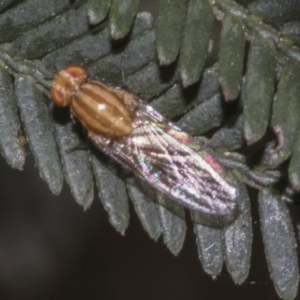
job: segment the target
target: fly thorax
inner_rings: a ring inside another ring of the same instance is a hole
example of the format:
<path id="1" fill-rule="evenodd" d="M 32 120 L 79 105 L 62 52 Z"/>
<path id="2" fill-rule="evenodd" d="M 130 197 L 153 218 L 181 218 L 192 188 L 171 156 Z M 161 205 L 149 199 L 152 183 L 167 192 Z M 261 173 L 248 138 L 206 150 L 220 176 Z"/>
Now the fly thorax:
<path id="1" fill-rule="evenodd" d="M 106 136 L 113 137 L 121 137 L 130 134 L 132 130 L 132 120 L 128 111 L 123 101 L 116 92 L 115 93 L 104 85 L 96 82 L 89 82 L 82 85 L 72 98 L 72 112 L 87 129 Z"/>

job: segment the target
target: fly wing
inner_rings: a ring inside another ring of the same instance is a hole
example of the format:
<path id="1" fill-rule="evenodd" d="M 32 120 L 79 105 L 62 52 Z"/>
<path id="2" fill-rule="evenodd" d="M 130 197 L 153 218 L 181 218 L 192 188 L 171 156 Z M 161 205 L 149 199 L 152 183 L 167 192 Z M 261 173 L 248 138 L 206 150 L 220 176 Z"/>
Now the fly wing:
<path id="1" fill-rule="evenodd" d="M 167 196 L 192 209 L 200 211 L 207 214 L 218 215 L 224 215 L 231 214 L 235 209 L 237 198 L 237 189 L 224 179 L 224 170 L 220 169 L 216 170 L 211 164 L 213 158 L 203 151 L 200 155 L 192 149 L 192 146 L 199 146 L 198 143 L 183 133 L 161 124 L 153 123 L 155 124 L 147 124 L 138 128 L 131 137 L 131 145 L 134 153 L 135 165 L 139 165 L 138 173 L 141 178 L 149 183 Z M 206 154 L 209 159 L 207 162 L 205 159 Z"/>
<path id="2" fill-rule="evenodd" d="M 203 150 L 197 141 L 181 131 L 176 127 L 168 122 L 158 113 L 149 106 L 141 105 L 137 113 L 133 126 L 133 130 L 129 136 L 120 140 L 105 145 L 103 141 L 100 147 L 99 142 L 102 138 L 91 133 L 89 135 L 92 140 L 109 155 L 134 172 L 135 174 L 168 197 L 189 208 L 208 215 L 222 216 L 231 214 L 235 211 L 238 194 L 236 187 L 227 179 L 225 171 L 221 165 L 210 155 Z"/>

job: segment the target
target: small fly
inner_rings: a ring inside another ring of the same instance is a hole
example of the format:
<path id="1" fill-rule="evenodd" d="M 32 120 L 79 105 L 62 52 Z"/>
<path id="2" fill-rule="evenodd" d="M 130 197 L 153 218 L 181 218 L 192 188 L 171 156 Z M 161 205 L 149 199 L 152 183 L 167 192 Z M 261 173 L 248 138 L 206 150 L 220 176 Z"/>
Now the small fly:
<path id="1" fill-rule="evenodd" d="M 70 106 L 72 115 L 83 125 L 92 141 L 98 148 L 128 169 L 141 179 L 169 198 L 190 209 L 206 215 L 219 217 L 226 216 L 232 216 L 236 213 L 238 194 L 237 189 L 222 165 L 200 145 L 197 141 L 170 122 L 150 106 L 145 104 L 137 96 L 122 89 L 111 87 L 97 81 L 87 81 L 87 71 L 79 66 L 68 66 L 57 74 L 52 84 L 51 95 L 54 102 L 59 106 Z"/>

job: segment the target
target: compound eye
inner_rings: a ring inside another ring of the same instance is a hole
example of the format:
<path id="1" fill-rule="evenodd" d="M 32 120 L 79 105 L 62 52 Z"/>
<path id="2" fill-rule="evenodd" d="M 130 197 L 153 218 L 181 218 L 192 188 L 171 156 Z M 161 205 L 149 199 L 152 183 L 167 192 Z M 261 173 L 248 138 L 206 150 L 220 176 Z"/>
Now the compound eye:
<path id="1" fill-rule="evenodd" d="M 77 81 L 81 81 L 81 84 L 85 82 L 86 81 L 87 73 L 85 69 L 79 66 L 75 65 L 70 65 L 63 69 L 66 72 Z"/>
<path id="2" fill-rule="evenodd" d="M 66 96 L 62 91 L 57 88 L 53 86 L 52 87 L 50 90 L 51 97 L 54 103 L 58 106 L 63 107 L 68 105 L 68 100 Z"/>

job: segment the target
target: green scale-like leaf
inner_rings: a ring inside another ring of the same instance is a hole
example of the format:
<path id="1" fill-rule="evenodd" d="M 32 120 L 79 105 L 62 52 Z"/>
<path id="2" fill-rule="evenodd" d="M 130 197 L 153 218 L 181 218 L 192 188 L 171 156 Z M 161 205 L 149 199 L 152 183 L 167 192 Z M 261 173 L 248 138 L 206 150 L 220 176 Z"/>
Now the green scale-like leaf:
<path id="1" fill-rule="evenodd" d="M 19 138 L 17 138 L 21 136 L 21 127 L 20 122 L 18 117 L 17 108 L 16 98 L 14 93 L 12 81 L 10 76 L 7 71 L 3 62 L 0 62 L 0 83 L 1 81 L 0 90 L 0 145 L 1 153 L 9 164 L 14 168 L 22 170 L 25 162 L 25 153 L 23 145 L 20 142 Z"/>
<path id="2" fill-rule="evenodd" d="M 272 125 L 273 129 L 277 135 L 278 139 L 278 145 L 274 152 L 269 157 L 270 164 L 278 164 L 287 159 L 291 155 L 293 146 L 300 127 L 300 117 L 299 119 L 300 111 L 300 84 L 299 80 L 300 76 L 300 66 L 292 59 L 286 63 L 280 76 L 277 95 L 273 108 Z"/>
<path id="3" fill-rule="evenodd" d="M 30 29 L 34 28 L 45 21 L 54 17 L 64 10 L 69 4 L 69 0 L 33 0 L 31 1 L 25 1 L 14 7 L 6 11 L 0 15 L 0 42 L 13 41 L 17 37 L 22 35 L 22 34 Z M 3 1 L 0 3 L 4 5 Z"/>
<path id="4" fill-rule="evenodd" d="M 186 87 L 198 81 L 204 66 L 205 60 L 208 50 L 209 40 L 213 24 L 213 17 L 212 8 L 208 1 L 209 0 L 190 0 L 188 3 L 184 30 L 183 35 L 182 47 L 180 55 L 180 63 L 182 83 Z"/>
<path id="5" fill-rule="evenodd" d="M 298 20 L 300 16 L 300 5 L 299 1 L 295 0 L 291 0 L 287 1 L 283 0 L 279 0 L 275 1 L 271 0 L 259 0 L 253 2 L 249 7 L 250 12 L 261 17 L 264 21 L 272 23 L 284 23 L 290 21 Z"/>
<path id="6" fill-rule="evenodd" d="M 292 156 L 289 165 L 289 170 L 288 168 L 289 178 L 290 182 L 292 186 L 296 191 L 300 191 L 300 133 L 298 133 L 295 144 L 294 144 Z"/>
<path id="7" fill-rule="evenodd" d="M 244 182 L 258 189 L 265 187 L 260 194 L 260 214 L 263 236 L 270 272 L 278 294 L 285 299 L 294 299 L 297 289 L 298 273 L 293 231 L 287 210 L 279 195 L 273 193 L 271 187 L 277 184 L 284 172 L 265 170 L 266 166 L 273 168 L 291 156 L 289 167 L 289 178 L 293 188 L 299 190 L 299 90 L 299 48 L 290 46 L 298 40 L 291 30 L 293 23 L 283 25 L 280 36 L 278 31 L 260 20 L 282 24 L 297 16 L 297 3 L 293 0 L 282 6 L 285 1 L 255 1 L 249 7 L 249 11 L 232 0 L 220 0 L 158 1 L 158 15 L 154 31 L 151 14 L 137 12 L 140 1 L 96 0 L 76 1 L 70 5 L 70 1 L 24 1 L 9 6 L 12 0 L 0 2 L 1 42 L 11 42 L 0 47 L 0 95 L 0 148 L 2 154 L 11 166 L 21 169 L 24 163 L 23 135 L 18 117 L 20 112 L 27 139 L 41 175 L 54 193 L 59 193 L 63 179 L 62 169 L 75 200 L 85 209 L 92 204 L 95 184 L 99 197 L 113 227 L 123 235 L 129 223 L 129 199 L 146 231 L 154 241 L 160 237 L 172 253 L 178 255 L 183 245 L 186 232 L 185 213 L 182 207 L 133 178 L 132 174 L 121 174 L 119 167 L 108 161 L 86 142 L 84 130 L 69 119 L 69 110 L 61 121 L 56 108 L 51 116 L 39 84 L 49 89 L 54 73 L 70 64 L 79 64 L 88 69 L 89 79 L 97 79 L 113 85 L 126 85 L 156 109 L 170 118 L 175 118 L 181 128 L 193 135 L 201 135 L 214 128 L 212 140 L 196 137 L 204 149 L 229 169 L 234 169 L 239 190 L 238 214 L 234 222 L 225 227 L 221 221 L 205 220 L 192 211 L 192 218 L 199 256 L 205 271 L 213 277 L 220 273 L 224 262 L 235 283 L 242 283 L 249 274 L 252 234 L 249 198 Z M 221 152 L 238 149 L 246 145 L 243 134 L 248 144 L 264 140 L 272 109 L 271 123 L 278 140 L 263 146 L 263 158 L 257 162 L 255 171 L 248 165 L 247 158 L 236 153 Z M 219 63 L 206 63 L 214 16 L 222 23 L 221 40 L 219 50 Z M 275 73 L 281 74 L 274 103 L 274 89 Z M 244 56 L 246 38 L 251 44 L 248 58 Z M 284 239 L 282 247 L 273 247 L 274 241 Z M 224 99 L 237 101 L 227 104 Z M 104 21 L 108 21 L 96 26 L 90 26 Z M 16 79 L 13 86 L 11 75 Z M 40 60 L 28 61 L 23 58 Z"/>
<path id="8" fill-rule="evenodd" d="M 55 51 L 53 51 L 43 58 L 39 66 L 40 70 L 46 72 L 55 72 L 71 64 L 87 64 L 98 60 L 105 56 L 114 50 L 110 35 L 109 29 L 107 27 L 103 28 L 98 28 L 85 34 L 63 47 Z M 152 21 L 152 16 L 148 13 L 139 13 L 136 18 L 131 33 L 131 39 L 134 40 L 139 35 L 151 27 Z M 121 74 L 121 63 L 119 66 L 119 74 Z"/>
<path id="9" fill-rule="evenodd" d="M 170 119 L 182 115 L 195 106 L 207 100 L 217 93 L 219 89 L 219 83 L 218 79 L 219 75 L 218 70 L 218 66 L 216 63 L 214 66 L 205 70 L 200 83 L 192 88 L 188 89 L 184 89 L 181 84 L 176 84 L 160 97 L 152 101 L 151 104 L 153 107 L 165 116 Z"/>
<path id="10" fill-rule="evenodd" d="M 249 271 L 250 267 L 251 249 L 252 245 L 252 221 L 251 216 L 250 201 L 247 190 L 245 184 L 241 182 L 241 178 L 240 174 L 237 174 L 239 178 L 238 182 L 239 190 L 239 215 L 235 221 L 223 230 L 224 238 L 224 259 L 228 270 L 232 277 L 235 282 L 239 284 L 245 281 L 248 276 Z"/>
<path id="11" fill-rule="evenodd" d="M 295 238 L 289 213 L 287 207 L 276 190 L 269 189 L 265 189 L 260 192 L 259 199 L 259 208 L 261 227 L 265 250 L 271 277 L 272 277 L 276 290 L 279 296 L 284 299 L 295 299 L 297 292 L 299 280 L 298 260 L 297 258 Z"/>
<path id="12" fill-rule="evenodd" d="M 98 194 L 104 208 L 107 212 L 109 216 L 109 220 L 113 227 L 118 231 L 123 234 L 124 234 L 127 227 L 129 223 L 129 208 L 127 191 L 125 182 L 121 178 L 116 175 L 116 170 L 108 167 L 100 161 L 100 160 L 96 155 L 92 154 L 92 165 L 96 183 L 98 190 Z"/>
<path id="13" fill-rule="evenodd" d="M 72 9 L 54 19 L 42 24 L 36 28 L 29 31 L 15 40 L 12 44 L 10 50 L 11 55 L 24 58 L 31 59 L 40 57 L 64 45 L 75 38 L 81 35 L 88 30 L 88 21 L 86 7 L 83 6 L 77 9 Z"/>
<path id="14" fill-rule="evenodd" d="M 223 241 L 222 230 L 217 228 L 213 228 L 199 224 L 195 222 L 194 225 L 194 232 L 196 237 L 196 241 L 198 248 L 198 252 L 199 258 L 205 271 L 212 276 L 215 276 L 219 274 L 222 268 L 223 264 L 223 258 L 222 249 Z M 192 213 L 192 218 L 195 218 Z"/>
<path id="15" fill-rule="evenodd" d="M 89 20 L 91 24 L 97 24 L 104 20 L 106 16 L 107 15 L 111 4 L 111 0 L 104 0 L 98 1 L 100 0 L 88 0 L 87 3 L 88 14 Z"/>
<path id="16" fill-rule="evenodd" d="M 63 178 L 61 166 L 54 135 L 54 129 L 50 118 L 50 114 L 45 102 L 44 96 L 40 90 L 38 90 L 32 78 L 33 77 L 20 75 L 15 78 L 15 84 L 17 101 L 21 116 L 25 129 L 27 138 L 39 169 L 41 177 L 46 181 L 51 191 L 55 194 L 59 194 L 61 190 L 63 182 Z"/>
<path id="17" fill-rule="evenodd" d="M 183 246 L 184 241 L 187 228 L 185 221 L 185 213 L 183 207 L 173 203 L 171 200 L 160 194 L 157 198 L 159 215 L 163 233 L 163 240 L 166 245 L 175 256 L 179 253 Z"/>
<path id="18" fill-rule="evenodd" d="M 130 30 L 135 16 L 138 10 L 139 5 L 140 1 L 138 0 L 129 0 L 125 1 L 121 0 L 113 0 L 112 3 L 110 14 L 110 28 L 111 36 L 115 39 L 119 39 L 123 38 L 128 34 Z"/>
<path id="19" fill-rule="evenodd" d="M 186 114 L 183 118 L 181 118 L 177 124 L 180 127 L 185 131 L 192 135 L 198 135 L 202 134 L 211 129 L 220 125 L 224 118 L 224 113 L 222 105 L 222 99 L 220 94 L 218 93 L 203 103 L 197 106 Z"/>
<path id="20" fill-rule="evenodd" d="M 246 84 L 244 98 L 244 134 L 248 144 L 254 143 L 261 139 L 265 133 L 270 119 L 272 102 L 274 95 L 275 83 L 274 85 L 276 63 L 272 49 L 267 42 L 259 39 L 254 39 L 251 44 L 250 51 L 248 59 L 246 77 Z"/>
<path id="21" fill-rule="evenodd" d="M 134 208 L 141 222 L 143 227 L 152 239 L 157 240 L 160 236 L 162 231 L 158 209 L 154 202 L 149 199 L 137 184 L 133 177 L 127 180 L 127 186 L 129 194 L 134 206 Z"/>
<path id="22" fill-rule="evenodd" d="M 224 151 L 230 151 L 238 149 L 242 147 L 244 142 L 243 135 L 242 125 L 243 123 L 243 117 L 242 115 L 232 123 L 228 124 L 227 126 L 222 128 L 214 134 L 209 143 L 209 145 L 213 148 L 218 149 L 223 152 Z"/>
<path id="23" fill-rule="evenodd" d="M 146 31 L 140 35 L 135 39 L 129 43 L 122 53 L 110 54 L 105 57 L 101 59 L 91 66 L 88 70 L 91 77 L 97 79 L 101 78 L 102 74 L 106 74 L 106 80 L 109 84 L 117 86 L 122 84 L 122 67 L 124 68 L 124 75 L 127 76 L 134 73 L 150 62 L 154 60 L 155 56 L 155 38 L 154 31 L 153 30 L 149 31 Z M 122 66 L 122 62 L 124 60 L 124 65 Z M 137 61 L 137 56 L 139 58 Z"/>
<path id="24" fill-rule="evenodd" d="M 226 100 L 233 100 L 237 98 L 240 90 L 243 67 L 244 60 L 245 40 L 245 36 L 242 27 L 241 21 L 237 18 L 229 16 L 224 20 L 221 36 L 219 56 L 220 66 L 220 81 L 222 88 L 223 94 Z"/>
<path id="25" fill-rule="evenodd" d="M 181 42 L 183 30 L 184 19 L 186 7 L 185 6 L 185 1 L 181 0 L 175 0 L 171 1 L 167 0 L 158 0 L 158 17 L 156 23 L 156 33 L 157 39 L 156 44 L 159 60 L 161 65 L 167 65 L 173 62 L 176 58 L 178 54 Z"/>
<path id="26" fill-rule="evenodd" d="M 76 201 L 85 209 L 89 208 L 93 200 L 94 193 L 93 188 L 93 181 L 90 163 L 89 159 L 89 155 L 86 149 L 82 148 L 83 142 L 75 128 L 73 123 L 69 120 L 61 122 L 58 119 L 55 124 L 55 132 L 60 154 L 62 161 L 66 180 Z M 56 111 L 54 107 L 53 112 Z"/>
<path id="27" fill-rule="evenodd" d="M 281 35 L 292 39 L 299 47 L 300 43 L 300 21 L 294 21 L 286 23 L 283 27 L 282 25 L 281 31 Z"/>

